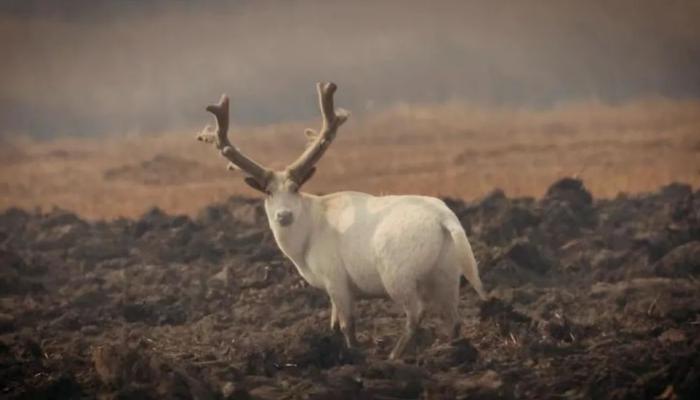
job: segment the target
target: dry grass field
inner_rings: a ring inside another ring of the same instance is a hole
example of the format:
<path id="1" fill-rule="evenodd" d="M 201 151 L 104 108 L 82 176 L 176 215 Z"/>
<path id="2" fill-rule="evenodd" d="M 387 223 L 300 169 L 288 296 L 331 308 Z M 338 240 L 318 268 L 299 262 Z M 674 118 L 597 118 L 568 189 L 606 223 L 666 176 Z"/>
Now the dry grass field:
<path id="1" fill-rule="evenodd" d="M 613 105 L 590 102 L 569 103 L 539 110 L 481 108 L 461 103 L 401 106 L 373 114 L 352 117 L 341 129 L 335 143 L 320 164 L 319 171 L 305 190 L 318 193 L 345 190 L 356 190 L 379 194 L 410 193 L 459 197 L 471 200 L 499 187 L 512 196 L 541 196 L 550 183 L 563 176 L 580 176 L 596 197 L 613 197 L 621 192 L 631 193 L 649 191 L 672 181 L 690 183 L 695 189 L 700 183 L 700 102 L 651 99 Z M 115 135 L 100 137 L 41 140 L 19 137 L 2 139 L 0 150 L 0 209 L 16 206 L 27 209 L 60 207 L 94 219 L 138 216 L 153 205 L 172 213 L 193 214 L 205 206 L 234 194 L 257 196 L 236 174 L 225 170 L 225 161 L 211 148 L 194 140 L 195 132 L 184 131 L 147 135 Z M 316 120 L 259 127 L 232 127 L 230 134 L 232 141 L 254 158 L 273 167 L 281 167 L 295 158 L 304 148 L 303 128 L 318 126 Z M 210 121 L 208 115 L 202 111 L 202 125 Z"/>

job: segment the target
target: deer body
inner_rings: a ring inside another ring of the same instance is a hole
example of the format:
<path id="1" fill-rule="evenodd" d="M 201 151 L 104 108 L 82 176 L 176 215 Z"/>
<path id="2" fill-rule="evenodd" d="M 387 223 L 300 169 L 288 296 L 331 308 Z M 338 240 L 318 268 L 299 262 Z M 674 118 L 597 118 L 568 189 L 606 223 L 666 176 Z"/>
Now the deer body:
<path id="1" fill-rule="evenodd" d="M 387 293 L 382 278 L 388 278 L 393 270 L 381 268 L 393 264 L 401 264 L 400 256 L 422 261 L 421 264 L 433 264 L 441 251 L 442 242 L 440 221 L 442 214 L 434 199 L 416 196 L 397 196 L 377 197 L 355 192 L 342 192 L 325 196 L 301 195 L 304 206 L 293 226 L 285 227 L 275 221 L 273 205 L 266 201 L 266 209 L 271 229 L 280 248 L 294 263 L 302 276 L 314 287 L 325 289 L 333 279 L 344 281 L 353 296 L 364 297 L 386 297 Z M 393 240 L 401 243 L 399 254 L 391 254 Z"/>
<path id="2" fill-rule="evenodd" d="M 331 327 L 343 331 L 348 347 L 356 346 L 353 312 L 354 301 L 361 298 L 388 297 L 403 308 L 407 317 L 405 332 L 392 350 L 391 359 L 400 357 L 414 336 L 428 304 L 433 304 L 443 315 L 453 336 L 459 333 L 459 316 L 458 311 L 460 276 L 464 274 L 481 298 L 485 298 L 476 263 L 469 243 L 458 219 L 440 199 L 421 196 L 376 196 L 355 192 L 341 192 L 323 196 L 317 196 L 300 192 L 299 188 L 315 171 L 314 163 L 319 159 L 334 137 L 338 127 L 346 120 L 347 113 L 333 110 L 331 98 L 336 86 L 329 84 L 319 84 L 319 95 L 324 124 L 320 134 L 311 133 L 315 141 L 299 159 L 283 171 L 269 171 L 243 155 L 229 143 L 223 128 L 228 125 L 228 105 L 225 97 L 219 105 L 207 108 L 217 116 L 218 129 L 216 138 L 202 134 L 201 140 L 216 142 L 223 155 L 234 165 L 251 175 L 245 180 L 253 187 L 266 193 L 265 209 L 272 232 L 280 249 L 294 264 L 302 277 L 312 286 L 326 291 L 331 301 Z"/>

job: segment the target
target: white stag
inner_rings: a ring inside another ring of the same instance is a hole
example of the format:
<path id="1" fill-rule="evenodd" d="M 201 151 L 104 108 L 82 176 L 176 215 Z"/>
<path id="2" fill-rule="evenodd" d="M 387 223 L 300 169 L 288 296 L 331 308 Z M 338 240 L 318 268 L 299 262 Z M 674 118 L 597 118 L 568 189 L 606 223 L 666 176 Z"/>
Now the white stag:
<path id="1" fill-rule="evenodd" d="M 440 199 L 421 196 L 377 196 L 356 192 L 342 192 L 321 196 L 300 192 L 300 188 L 314 173 L 316 164 L 334 139 L 338 129 L 350 115 L 343 109 L 334 109 L 333 100 L 336 84 L 320 82 L 317 87 L 323 124 L 320 132 L 306 131 L 312 142 L 299 158 L 282 171 L 271 171 L 242 153 L 228 140 L 229 100 L 224 94 L 218 104 L 207 107 L 217 120 L 216 132 L 208 127 L 197 136 L 199 140 L 215 144 L 223 156 L 230 161 L 228 169 L 240 169 L 248 175 L 244 180 L 252 187 L 266 194 L 264 205 L 269 223 L 279 248 L 293 262 L 301 276 L 312 286 L 326 291 L 331 301 L 331 329 L 341 329 L 348 347 L 357 347 L 352 307 L 357 298 L 389 297 L 403 308 L 407 317 L 405 331 L 391 352 L 391 359 L 400 358 L 414 336 L 427 304 L 433 304 L 444 316 L 452 337 L 459 335 L 460 325 L 458 310 L 460 278 L 463 273 L 481 298 L 485 297 L 472 249 L 458 218 Z"/>

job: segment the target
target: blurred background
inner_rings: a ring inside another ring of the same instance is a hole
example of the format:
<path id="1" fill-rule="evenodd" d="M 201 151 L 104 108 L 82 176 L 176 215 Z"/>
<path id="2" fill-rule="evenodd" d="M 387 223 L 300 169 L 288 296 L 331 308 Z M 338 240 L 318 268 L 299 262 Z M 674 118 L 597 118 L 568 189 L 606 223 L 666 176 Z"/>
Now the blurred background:
<path id="1" fill-rule="evenodd" d="M 596 195 L 610 197 L 622 192 L 640 192 L 676 180 L 698 185 L 700 177 L 700 3 L 695 1 L 391 1 L 143 1 L 7 1 L 0 3 L 0 133 L 1 144 L 0 207 L 64 207 L 98 219 L 136 215 L 154 204 L 174 212 L 192 213 L 208 203 L 236 193 L 252 195 L 213 150 L 192 140 L 195 132 L 211 119 L 202 109 L 225 92 L 232 96 L 232 140 L 256 159 L 281 168 L 304 149 L 303 127 L 319 125 L 314 82 L 328 79 L 338 83 L 337 104 L 353 112 L 308 190 L 316 193 L 348 189 L 379 193 L 415 193 L 476 198 L 499 186 L 512 195 L 540 196 L 551 181 L 563 175 L 580 175 Z"/>

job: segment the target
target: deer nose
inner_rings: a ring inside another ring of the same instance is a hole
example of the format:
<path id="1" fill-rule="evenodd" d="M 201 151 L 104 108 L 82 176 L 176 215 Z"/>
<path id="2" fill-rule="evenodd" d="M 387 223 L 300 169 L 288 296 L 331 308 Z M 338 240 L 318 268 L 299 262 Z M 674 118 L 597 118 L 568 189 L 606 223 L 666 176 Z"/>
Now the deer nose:
<path id="1" fill-rule="evenodd" d="M 278 223 L 282 226 L 286 226 L 290 225 L 293 221 L 293 215 L 291 211 L 283 210 L 284 211 L 279 211 L 277 212 L 275 217 Z"/>

